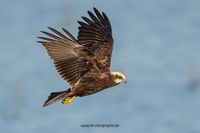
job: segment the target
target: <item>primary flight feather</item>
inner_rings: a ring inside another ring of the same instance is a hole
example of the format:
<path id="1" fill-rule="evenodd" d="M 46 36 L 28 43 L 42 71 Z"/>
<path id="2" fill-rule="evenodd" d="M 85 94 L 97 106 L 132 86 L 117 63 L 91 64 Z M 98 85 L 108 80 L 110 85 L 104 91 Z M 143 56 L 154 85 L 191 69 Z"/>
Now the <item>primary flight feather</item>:
<path id="1" fill-rule="evenodd" d="M 54 62 L 56 69 L 63 79 L 69 83 L 71 87 L 65 91 L 57 92 L 52 92 L 48 98 L 45 102 L 43 106 L 47 106 L 59 100 L 63 100 L 62 103 L 65 104 L 71 103 L 74 98 L 77 97 L 85 96 L 96 93 L 105 89 L 116 85 L 126 81 L 124 74 L 117 72 L 110 72 L 110 65 L 113 46 L 112 30 L 110 22 L 107 16 L 104 12 L 100 13 L 95 7 L 94 9 L 94 13 L 88 11 L 90 18 L 82 17 L 83 21 L 78 21 L 79 25 L 78 39 L 75 39 L 66 29 L 62 28 L 64 34 L 54 29 L 49 27 L 52 33 L 41 31 L 48 37 L 38 37 L 43 40 L 37 42 L 39 42 L 46 48 L 49 55 Z"/>

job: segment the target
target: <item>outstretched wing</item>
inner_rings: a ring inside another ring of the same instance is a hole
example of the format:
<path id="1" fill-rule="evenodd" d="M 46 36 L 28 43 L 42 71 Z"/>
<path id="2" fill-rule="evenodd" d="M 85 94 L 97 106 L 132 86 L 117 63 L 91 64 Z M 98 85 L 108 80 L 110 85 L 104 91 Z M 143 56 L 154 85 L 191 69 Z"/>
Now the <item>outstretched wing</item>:
<path id="1" fill-rule="evenodd" d="M 49 55 L 53 60 L 56 68 L 58 72 L 64 80 L 68 81 L 70 84 L 71 85 L 72 85 L 77 82 L 80 78 L 82 76 L 87 72 L 89 71 L 92 65 L 89 60 L 86 59 L 82 57 L 80 57 L 81 52 L 82 46 L 78 44 L 76 40 L 68 31 L 63 28 L 63 31 L 68 35 L 66 36 L 64 35 L 58 31 L 54 29 L 49 27 L 49 28 L 54 34 L 43 31 L 40 31 L 43 33 L 48 36 L 49 36 L 49 38 L 43 37 L 38 37 L 43 40 L 41 41 L 37 41 L 40 43 L 46 48 Z"/>
<path id="2" fill-rule="evenodd" d="M 88 11 L 88 13 L 91 19 L 85 18 L 87 17 L 82 17 L 85 22 L 78 21 L 78 23 L 81 25 L 79 26 L 78 41 L 79 43 L 84 46 L 93 54 L 97 61 L 100 69 L 105 72 L 105 71 L 109 71 L 110 64 L 111 60 L 111 56 L 113 47 L 113 42 L 111 25 L 108 18 L 104 12 L 100 13 L 95 7 L 94 10 L 95 14 L 91 13 L 93 12 Z"/>

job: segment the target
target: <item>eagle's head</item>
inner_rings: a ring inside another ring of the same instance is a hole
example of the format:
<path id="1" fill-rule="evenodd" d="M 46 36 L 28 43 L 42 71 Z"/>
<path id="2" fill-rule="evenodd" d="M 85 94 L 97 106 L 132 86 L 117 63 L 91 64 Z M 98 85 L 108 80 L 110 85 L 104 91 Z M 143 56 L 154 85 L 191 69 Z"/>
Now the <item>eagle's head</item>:
<path id="1" fill-rule="evenodd" d="M 126 83 L 126 78 L 124 74 L 120 72 L 111 72 L 111 74 L 114 78 L 114 82 L 117 84 L 124 82 Z"/>

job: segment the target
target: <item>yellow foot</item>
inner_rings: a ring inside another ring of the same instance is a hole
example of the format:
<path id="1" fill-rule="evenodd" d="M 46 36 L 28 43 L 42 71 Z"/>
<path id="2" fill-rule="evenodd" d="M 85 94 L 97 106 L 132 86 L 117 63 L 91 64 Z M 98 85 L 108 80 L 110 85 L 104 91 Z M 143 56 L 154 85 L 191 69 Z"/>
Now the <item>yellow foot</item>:
<path id="1" fill-rule="evenodd" d="M 63 98 L 62 104 L 68 104 L 72 102 L 75 97 L 76 99 L 76 96 L 72 96 L 74 97 L 68 97 L 64 99 Z"/>

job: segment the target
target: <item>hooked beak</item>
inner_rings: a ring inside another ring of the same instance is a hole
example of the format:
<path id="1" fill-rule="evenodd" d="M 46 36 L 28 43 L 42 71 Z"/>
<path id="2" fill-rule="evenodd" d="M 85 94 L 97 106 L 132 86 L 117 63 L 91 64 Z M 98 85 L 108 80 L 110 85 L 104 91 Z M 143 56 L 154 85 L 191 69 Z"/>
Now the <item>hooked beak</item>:
<path id="1" fill-rule="evenodd" d="M 125 79 L 124 83 L 127 84 L 127 81 Z"/>

